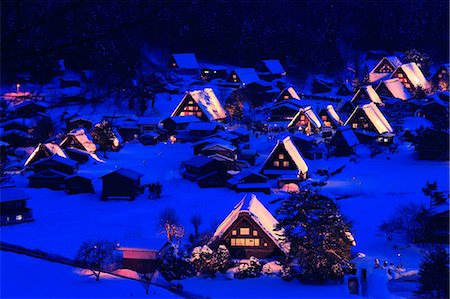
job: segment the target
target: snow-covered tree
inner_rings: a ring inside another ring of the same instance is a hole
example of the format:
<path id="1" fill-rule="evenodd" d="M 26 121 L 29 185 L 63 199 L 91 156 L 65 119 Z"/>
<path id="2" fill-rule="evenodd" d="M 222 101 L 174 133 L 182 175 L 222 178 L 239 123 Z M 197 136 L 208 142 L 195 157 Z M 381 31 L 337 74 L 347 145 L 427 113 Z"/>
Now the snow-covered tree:
<path id="1" fill-rule="evenodd" d="M 417 293 L 423 296 L 434 298 L 449 298 L 449 255 L 444 247 L 440 246 L 432 249 L 426 252 L 421 264 L 420 263 L 419 278 L 419 285 Z"/>
<path id="2" fill-rule="evenodd" d="M 176 212 L 173 208 L 166 208 L 160 213 L 159 218 L 159 226 L 165 230 L 168 242 L 172 242 L 175 238 L 179 238 L 183 237 L 184 233 L 184 228 L 180 225 L 178 216 Z"/>
<path id="3" fill-rule="evenodd" d="M 220 245 L 216 251 L 212 250 L 209 246 L 205 245 L 203 246 L 196 247 L 192 250 L 190 261 L 192 265 L 196 272 L 201 274 L 205 277 L 214 277 L 217 271 L 225 272 L 228 268 L 230 255 L 228 250 L 224 245 Z"/>
<path id="4" fill-rule="evenodd" d="M 257 258 L 253 256 L 247 261 L 243 262 L 241 260 L 241 264 L 238 267 L 238 271 L 236 272 L 235 277 L 243 279 L 244 278 L 255 278 L 260 276 L 262 271 L 262 266 L 258 258 Z"/>
<path id="5" fill-rule="evenodd" d="M 415 49 L 413 49 L 406 51 L 405 54 L 406 61 L 411 62 L 415 62 L 417 65 L 427 77 L 429 74 L 430 67 L 433 63 L 430 59 L 430 58 L 426 53 L 422 53 Z"/>
<path id="6" fill-rule="evenodd" d="M 177 245 L 171 245 L 165 252 L 162 258 L 161 257 L 161 262 L 159 266 L 159 270 L 161 273 L 168 281 L 181 279 L 191 274 L 192 270 L 190 265 L 183 256 L 182 252 L 181 252 Z"/>
<path id="7" fill-rule="evenodd" d="M 102 270 L 109 270 L 109 267 L 115 263 L 118 259 L 117 255 L 115 254 L 116 244 L 115 242 L 104 240 L 90 240 L 82 243 L 82 244 L 78 250 L 75 259 L 76 263 L 85 268 L 91 271 L 95 276 L 97 281 L 99 281 Z"/>
<path id="8" fill-rule="evenodd" d="M 105 120 L 100 123 L 95 125 L 91 135 L 96 143 L 99 145 L 100 149 L 104 151 L 104 154 L 106 158 L 106 151 L 109 150 L 113 149 L 115 145 L 116 135 L 111 124 L 107 121 Z"/>
<path id="9" fill-rule="evenodd" d="M 284 238 L 286 242 L 290 242 L 290 251 L 287 258 L 287 262 L 294 261 L 298 262 L 302 270 L 299 277 L 302 281 L 310 283 L 320 283 L 330 279 L 339 280 L 343 278 L 343 265 L 348 265 L 349 256 L 350 250 L 353 240 L 351 236 L 351 223 L 345 220 L 336 204 L 330 199 L 320 194 L 318 190 L 307 187 L 298 193 L 292 194 L 282 201 L 281 207 L 277 211 L 279 223 L 279 228 L 284 228 Z"/>

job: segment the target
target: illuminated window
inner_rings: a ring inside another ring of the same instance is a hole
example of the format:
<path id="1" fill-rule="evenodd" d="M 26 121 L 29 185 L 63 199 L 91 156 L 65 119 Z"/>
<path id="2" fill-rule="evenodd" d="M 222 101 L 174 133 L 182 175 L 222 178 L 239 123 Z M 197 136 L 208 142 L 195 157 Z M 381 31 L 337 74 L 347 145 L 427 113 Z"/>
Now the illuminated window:
<path id="1" fill-rule="evenodd" d="M 202 115 L 202 113 L 200 112 L 195 113 L 197 114 L 197 117 L 201 117 Z"/>
<path id="2" fill-rule="evenodd" d="M 405 87 L 407 88 L 411 88 L 411 85 L 409 83 L 405 83 Z"/>
<path id="3" fill-rule="evenodd" d="M 233 74 L 232 77 L 233 79 L 237 79 L 237 75 L 235 74 Z"/>
<path id="4" fill-rule="evenodd" d="M 231 238 L 230 245 L 232 246 L 236 246 L 236 239 L 235 238 Z"/>
<path id="5" fill-rule="evenodd" d="M 260 246 L 260 239 L 253 239 L 255 240 L 254 245 L 256 246 Z"/>
<path id="6" fill-rule="evenodd" d="M 237 238 L 236 240 L 235 238 L 235 246 L 245 246 L 245 239 L 241 238 Z"/>
<path id="7" fill-rule="evenodd" d="M 264 247 L 267 247 L 268 245 L 268 243 L 264 242 Z"/>
<path id="8" fill-rule="evenodd" d="M 442 79 L 441 78 L 444 76 L 442 74 L 438 74 L 438 78 Z"/>
<path id="9" fill-rule="evenodd" d="M 180 112 L 180 116 L 183 116 L 187 114 L 184 112 Z"/>
<path id="10" fill-rule="evenodd" d="M 240 228 L 240 235 L 250 235 L 250 228 Z"/>
<path id="11" fill-rule="evenodd" d="M 399 78 L 403 78 L 403 74 L 402 73 L 398 73 L 398 76 Z"/>
<path id="12" fill-rule="evenodd" d="M 279 167 L 280 166 L 280 162 L 278 161 L 273 161 L 273 166 L 275 167 Z"/>
<path id="13" fill-rule="evenodd" d="M 188 105 L 193 105 L 194 103 L 191 99 L 189 102 L 188 100 Z"/>
<path id="14" fill-rule="evenodd" d="M 279 154 L 278 159 L 283 160 L 284 158 L 284 154 Z"/>
<path id="15" fill-rule="evenodd" d="M 288 95 L 284 95 L 284 97 L 283 98 L 287 100 L 288 98 L 289 100 L 289 96 Z"/>
<path id="16" fill-rule="evenodd" d="M 194 109 L 194 107 L 192 106 L 188 106 L 188 110 L 191 111 L 195 110 Z"/>
<path id="17" fill-rule="evenodd" d="M 447 72 L 447 70 L 443 69 L 441 73 L 444 74 L 448 73 Z"/>
<path id="18" fill-rule="evenodd" d="M 232 234 L 233 236 L 237 235 L 237 230 L 232 230 Z"/>
<path id="19" fill-rule="evenodd" d="M 366 123 L 364 123 L 363 126 L 364 128 L 368 128 L 370 126 Z"/>
<path id="20" fill-rule="evenodd" d="M 258 231 L 257 230 L 253 230 L 253 236 L 258 236 Z"/>
<path id="21" fill-rule="evenodd" d="M 326 115 L 322 115 L 321 119 L 324 121 L 327 121 L 327 116 Z"/>
<path id="22" fill-rule="evenodd" d="M 17 215 L 16 218 L 17 221 L 21 221 L 23 219 L 22 215 Z"/>
<path id="23" fill-rule="evenodd" d="M 289 161 L 283 161 L 283 167 L 289 167 Z"/>
<path id="24" fill-rule="evenodd" d="M 207 70 L 204 71 L 205 74 L 209 74 L 209 71 Z"/>
<path id="25" fill-rule="evenodd" d="M 352 125 L 352 129 L 353 127 L 354 129 L 358 128 L 358 124 L 357 123 L 353 123 Z"/>
<path id="26" fill-rule="evenodd" d="M 174 62 L 173 64 L 172 62 L 172 66 L 175 67 L 178 65 Z"/>
<path id="27" fill-rule="evenodd" d="M 254 239 L 245 239 L 245 246 L 249 246 L 253 247 L 254 245 Z"/>

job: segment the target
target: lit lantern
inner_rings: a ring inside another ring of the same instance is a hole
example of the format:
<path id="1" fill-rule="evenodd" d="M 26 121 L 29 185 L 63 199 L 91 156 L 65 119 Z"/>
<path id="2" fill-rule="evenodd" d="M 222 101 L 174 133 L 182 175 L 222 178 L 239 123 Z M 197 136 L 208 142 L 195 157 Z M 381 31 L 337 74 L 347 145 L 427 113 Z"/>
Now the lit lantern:
<path id="1" fill-rule="evenodd" d="M 172 144 L 176 142 L 176 140 L 177 140 L 175 136 L 171 135 L 169 139 Z"/>

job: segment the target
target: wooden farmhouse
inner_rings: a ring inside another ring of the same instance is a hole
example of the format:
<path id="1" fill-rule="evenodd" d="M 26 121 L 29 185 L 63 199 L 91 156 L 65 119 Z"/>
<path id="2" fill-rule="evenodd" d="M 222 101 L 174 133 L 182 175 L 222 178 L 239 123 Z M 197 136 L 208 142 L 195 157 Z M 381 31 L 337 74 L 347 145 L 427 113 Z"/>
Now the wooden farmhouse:
<path id="1" fill-rule="evenodd" d="M 65 178 L 65 182 L 66 186 L 65 187 L 67 193 L 70 194 L 90 193 L 94 193 L 94 190 L 91 178 L 88 177 L 83 175 L 78 174 L 74 174 Z"/>
<path id="2" fill-rule="evenodd" d="M 231 212 L 218 227 L 209 242 L 211 246 L 225 245 L 229 250 L 231 258 L 248 258 L 252 256 L 262 259 L 270 259 L 281 258 L 289 252 L 289 244 L 282 241 L 283 229 L 277 231 L 276 227 L 279 223 L 254 194 L 247 194 L 238 203 Z"/>
<path id="3" fill-rule="evenodd" d="M 352 155 L 356 153 L 355 148 L 359 143 L 358 139 L 353 131 L 350 126 L 342 126 L 337 129 L 330 142 L 331 151 L 333 155 L 338 157 L 343 156 L 348 156 Z"/>
<path id="4" fill-rule="evenodd" d="M 289 121 L 293 119 L 294 117 L 302 107 L 301 101 L 299 100 L 294 99 L 290 100 L 285 100 L 275 103 L 270 109 L 268 120 L 269 121 L 277 122 L 280 121 Z"/>
<path id="5" fill-rule="evenodd" d="M 214 142 L 216 143 L 211 143 L 206 145 L 202 148 L 200 152 L 202 155 L 209 156 L 216 154 L 218 154 L 234 159 L 236 159 L 237 152 L 237 148 L 235 146 L 231 145 L 221 142 Z"/>
<path id="6" fill-rule="evenodd" d="M 334 105 L 328 105 L 327 107 L 323 109 L 319 112 L 319 116 L 322 121 L 323 125 L 326 127 L 330 127 L 334 129 L 335 129 L 340 126 L 343 125 L 343 121 L 341 119 L 339 115 L 335 110 L 333 106 Z"/>
<path id="7" fill-rule="evenodd" d="M 189 133 L 189 136 L 196 138 L 196 137 L 201 138 L 203 138 L 217 133 L 219 127 L 217 123 L 215 122 L 195 122 L 189 124 L 186 129 Z"/>
<path id="8" fill-rule="evenodd" d="M 198 117 L 201 121 L 224 121 L 227 115 L 225 111 L 220 102 L 216 96 L 212 88 L 204 88 L 206 89 L 187 92 L 173 112 L 172 111 L 171 117 L 178 116 L 194 116 Z"/>
<path id="9" fill-rule="evenodd" d="M 80 117 L 75 117 L 71 119 L 66 121 L 66 131 L 69 132 L 76 129 L 81 128 L 85 129 L 87 131 L 91 130 L 93 126 L 92 120 L 91 122 L 90 120 Z"/>
<path id="10" fill-rule="evenodd" d="M 323 149 L 319 147 L 317 142 L 316 139 L 310 136 L 303 134 L 299 133 L 301 134 L 295 134 L 291 136 L 292 141 L 302 154 L 304 158 L 311 160 L 315 160 L 322 159 L 324 153 Z"/>
<path id="11" fill-rule="evenodd" d="M 129 169 L 125 168 L 121 168 L 101 177 L 102 181 L 102 200 L 110 200 L 117 199 L 134 200 L 137 196 L 139 192 L 140 184 L 140 180 L 144 175 L 136 171 Z"/>
<path id="12" fill-rule="evenodd" d="M 0 188 L 0 203 L 1 225 L 6 225 L 17 224 L 27 222 L 34 221 L 32 210 L 29 208 L 27 208 L 27 202 L 30 198 L 27 194 L 20 189 L 13 187 L 7 187 L 3 188 Z"/>
<path id="13" fill-rule="evenodd" d="M 98 147 L 94 142 L 91 136 L 86 133 L 85 129 L 81 128 L 73 130 L 67 134 L 65 138 L 60 142 L 60 147 L 64 149 L 69 148 L 73 148 L 85 151 L 90 153 L 94 153 L 97 151 Z"/>
<path id="14" fill-rule="evenodd" d="M 203 139 L 196 142 L 192 144 L 193 146 L 194 155 L 199 155 L 204 147 L 208 145 L 215 144 L 220 144 L 229 147 L 234 146 L 230 141 L 217 137 L 211 137 L 209 138 Z"/>
<path id="15" fill-rule="evenodd" d="M 199 65 L 197 61 L 196 57 L 194 53 L 178 53 L 176 54 L 172 54 L 169 59 L 168 66 L 171 69 L 181 73 L 189 73 L 195 74 L 199 72 Z"/>
<path id="16" fill-rule="evenodd" d="M 311 106 L 307 106 L 307 107 L 299 109 L 297 113 L 291 121 L 287 126 L 287 129 L 291 131 L 301 131 L 308 135 L 312 134 L 319 133 L 323 126 L 322 122 L 315 112 L 312 110 Z"/>
<path id="17" fill-rule="evenodd" d="M 244 170 L 239 173 L 235 175 L 227 181 L 229 188 L 238 192 L 262 192 L 266 194 L 270 194 L 270 184 L 266 181 L 268 181 L 268 177 L 252 171 Z"/>
<path id="18" fill-rule="evenodd" d="M 29 182 L 28 186 L 31 188 L 48 188 L 54 190 L 61 190 L 65 189 L 66 184 L 65 183 L 65 178 L 69 175 L 50 168 L 49 168 L 33 174 L 28 177 L 28 182 Z"/>
<path id="19" fill-rule="evenodd" d="M 431 121 L 432 123 L 440 125 L 448 123 L 449 115 L 449 110 L 448 103 L 443 101 L 439 99 L 440 98 L 436 96 L 428 100 L 426 104 L 421 107 L 416 111 L 416 116 L 423 117 Z"/>
<path id="20" fill-rule="evenodd" d="M 281 78 L 281 77 L 286 75 L 286 73 L 284 69 L 279 60 L 263 60 L 258 63 L 258 64 L 256 68 L 257 73 L 260 78 L 269 81 L 271 81 L 277 78 Z"/>
<path id="21" fill-rule="evenodd" d="M 402 63 L 397 56 L 387 56 L 383 57 L 369 73 L 369 82 L 372 83 L 376 82 L 382 79 L 386 79 L 390 77 L 395 70 L 402 65 Z"/>
<path id="22" fill-rule="evenodd" d="M 259 173 L 271 178 L 277 178 L 283 176 L 288 176 L 297 178 L 301 180 L 307 179 L 308 167 L 300 151 L 295 144 L 289 135 L 282 140 L 279 140 L 265 161 L 260 170 Z"/>
<path id="23" fill-rule="evenodd" d="M 405 87 L 409 91 L 417 91 L 418 89 L 429 90 L 431 86 L 420 69 L 416 63 L 412 62 L 410 63 L 404 64 L 400 66 L 392 73 L 391 78 L 398 78 L 399 80 Z"/>
<path id="24" fill-rule="evenodd" d="M 201 121 L 197 116 L 191 115 L 188 115 L 184 116 L 175 116 L 169 117 L 165 119 L 161 122 L 163 126 L 164 130 L 165 130 L 170 134 L 175 134 L 182 130 L 186 130 L 189 124 L 194 123 L 201 122 Z"/>
<path id="25" fill-rule="evenodd" d="M 363 104 L 370 102 L 372 102 L 380 106 L 384 104 L 383 103 L 381 99 L 375 90 L 371 85 L 366 85 L 368 86 L 363 86 L 360 88 L 358 90 L 352 98 L 351 103 L 355 106 Z"/>
<path id="26" fill-rule="evenodd" d="M 20 117 L 18 118 L 10 119 L 2 122 L 0 125 L 3 130 L 3 131 L 16 130 L 22 131 L 27 133 L 36 128 L 37 122 L 37 118 L 33 117 L 34 118 L 26 118 Z"/>
<path id="27" fill-rule="evenodd" d="M 237 136 L 238 137 L 240 142 L 249 142 L 250 140 L 250 131 L 245 129 L 241 127 L 240 127 L 233 130 L 227 131 L 230 133 Z"/>
<path id="28" fill-rule="evenodd" d="M 27 159 L 24 165 L 25 167 L 28 166 L 32 165 L 34 163 L 43 159 L 48 158 L 56 154 L 57 155 L 63 158 L 68 158 L 68 157 L 65 152 L 61 149 L 59 145 L 54 143 L 43 143 L 45 144 L 40 143 L 33 151 Z"/>
<path id="29" fill-rule="evenodd" d="M 449 90 L 449 80 L 450 64 L 442 64 L 438 69 L 434 75 L 432 76 L 431 81 L 433 85 L 437 90 L 442 91 Z"/>
<path id="30" fill-rule="evenodd" d="M 398 99 L 402 101 L 407 101 L 411 99 L 411 95 L 401 82 L 397 78 L 393 78 L 393 79 L 384 80 L 379 83 L 375 89 L 378 94 L 381 98 L 385 105 L 387 99 Z"/>
<path id="31" fill-rule="evenodd" d="M 59 172 L 64 173 L 69 175 L 74 174 L 78 166 L 77 162 L 70 159 L 62 157 L 56 154 L 51 156 L 44 159 L 39 160 L 32 165 L 34 172 L 37 173 L 49 169 L 55 170 Z"/>
<path id="32" fill-rule="evenodd" d="M 215 79 L 225 79 L 229 76 L 228 75 L 227 69 L 222 67 L 211 66 L 209 67 L 203 67 L 201 70 L 201 75 L 202 79 L 208 82 Z"/>
<path id="33" fill-rule="evenodd" d="M 197 183 L 201 188 L 216 187 L 222 187 L 226 185 L 227 169 L 226 165 L 221 162 L 209 157 L 199 155 L 201 156 L 196 156 L 182 163 L 185 169 L 182 173 L 183 178 Z"/>
<path id="34" fill-rule="evenodd" d="M 248 84 L 261 81 L 256 72 L 255 69 L 251 68 L 239 68 L 231 71 L 226 81 L 230 83 L 234 83 L 239 85 L 243 84 L 244 85 L 248 85 Z"/>
<path id="35" fill-rule="evenodd" d="M 3 132 L 0 137 L 0 140 L 7 143 L 12 147 L 25 147 L 32 146 L 34 142 L 34 140 L 33 136 L 25 132 L 18 130 L 9 130 Z"/>
<path id="36" fill-rule="evenodd" d="M 343 82 L 339 87 L 336 93 L 339 96 L 348 96 L 353 95 L 353 89 L 352 85 L 348 82 Z"/>
<path id="37" fill-rule="evenodd" d="M 354 131 L 361 143 L 368 143 L 377 142 L 383 144 L 391 144 L 395 135 L 389 122 L 374 103 L 371 103 L 357 106 L 344 125 L 349 125 Z"/>
<path id="38" fill-rule="evenodd" d="M 47 108 L 43 105 L 34 101 L 25 101 L 20 104 L 16 105 L 15 107 L 17 114 L 17 116 L 26 117 L 31 117 L 36 115 L 39 113 L 45 113 L 45 112 Z"/>
<path id="39" fill-rule="evenodd" d="M 300 100 L 300 98 L 299 96 L 293 87 L 290 87 L 283 89 L 278 96 L 274 101 L 276 103 L 278 103 L 284 101 L 288 101 L 293 99 L 296 100 Z"/>

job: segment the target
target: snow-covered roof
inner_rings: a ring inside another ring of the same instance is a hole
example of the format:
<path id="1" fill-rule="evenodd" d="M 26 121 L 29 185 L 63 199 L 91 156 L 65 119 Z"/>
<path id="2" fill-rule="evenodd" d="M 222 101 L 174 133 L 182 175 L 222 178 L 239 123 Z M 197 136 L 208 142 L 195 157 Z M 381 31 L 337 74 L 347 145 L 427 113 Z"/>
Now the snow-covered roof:
<path id="1" fill-rule="evenodd" d="M 172 118 L 175 117 L 179 110 L 185 99 L 189 94 L 192 98 L 198 105 L 202 111 L 207 117 L 210 120 L 217 120 L 226 118 L 226 113 L 220 102 L 216 96 L 212 88 L 204 88 L 206 89 L 186 92 L 186 94 L 171 114 Z"/>
<path id="2" fill-rule="evenodd" d="M 25 138 L 29 139 L 33 139 L 33 136 L 25 132 L 15 129 L 11 130 L 5 131 L 1 134 L 1 137 L 4 137 L 10 135 L 16 135 Z"/>
<path id="3" fill-rule="evenodd" d="M 266 67 L 269 70 L 270 74 L 281 74 L 285 73 L 285 71 L 281 64 L 279 60 L 262 60 L 261 63 L 263 63 Z M 259 68 L 258 71 L 260 71 Z"/>
<path id="4" fill-rule="evenodd" d="M 178 67 L 178 68 L 191 69 L 198 69 L 199 67 L 196 57 L 194 53 L 181 53 L 177 54 L 172 54 L 173 57 Z"/>
<path id="5" fill-rule="evenodd" d="M 6 202 L 22 200 L 26 200 L 30 199 L 30 196 L 25 193 L 22 189 L 20 189 L 13 187 L 10 187 L 6 188 L 0 188 L 0 202 Z"/>
<path id="6" fill-rule="evenodd" d="M 320 128 L 322 127 L 322 123 L 321 121 L 316 114 L 312 109 L 311 106 L 308 106 L 304 108 L 300 108 L 296 115 L 294 117 L 288 125 L 288 127 L 294 126 L 301 114 L 305 114 L 308 119 L 316 128 Z"/>
<path id="7" fill-rule="evenodd" d="M 259 173 L 245 169 L 245 170 L 242 171 L 235 175 L 227 181 L 230 184 L 234 185 L 240 183 L 241 181 L 247 177 L 252 176 L 257 176 L 264 180 L 268 180 L 268 177 L 265 176 Z"/>
<path id="8" fill-rule="evenodd" d="M 202 155 L 197 155 L 199 156 L 194 156 L 194 157 L 188 160 L 183 162 L 184 165 L 187 165 L 195 167 L 201 167 L 213 161 L 213 159 Z"/>
<path id="9" fill-rule="evenodd" d="M 194 123 L 189 123 L 189 124 L 186 129 L 189 130 L 198 130 L 202 131 L 203 130 L 207 131 L 211 131 L 215 129 L 217 127 L 217 123 L 213 122 L 192 122 Z"/>
<path id="10" fill-rule="evenodd" d="M 420 87 L 424 89 L 428 89 L 430 86 L 430 84 L 426 79 L 424 75 L 420 69 L 415 62 L 411 62 L 411 63 L 404 64 L 398 67 L 402 69 L 415 88 Z"/>
<path id="11" fill-rule="evenodd" d="M 240 127 L 238 128 L 237 128 L 233 130 L 229 131 L 232 134 L 239 135 L 237 136 L 242 136 L 249 135 L 250 133 L 250 131 L 245 129 L 241 127 Z"/>
<path id="12" fill-rule="evenodd" d="M 289 99 L 291 100 L 287 100 L 275 102 L 275 104 L 269 109 L 271 110 L 275 110 L 280 108 L 281 107 L 285 107 L 290 108 L 294 110 L 297 110 L 301 108 L 302 107 L 302 103 L 300 100 L 296 99 Z"/>
<path id="13" fill-rule="evenodd" d="M 374 72 L 384 60 L 387 60 L 394 68 L 394 69 L 402 65 L 402 63 L 398 57 L 394 56 L 385 56 L 380 60 L 372 70 L 371 73 L 375 73 Z"/>
<path id="14" fill-rule="evenodd" d="M 351 130 L 350 126 L 343 126 L 338 128 L 338 130 L 341 132 L 342 136 L 349 147 L 352 147 L 360 143 L 356 136 L 352 129 Z"/>
<path id="15" fill-rule="evenodd" d="M 82 128 L 78 128 L 71 131 L 67 134 L 68 136 L 62 141 L 60 145 L 62 145 L 69 136 L 73 136 L 88 152 L 94 152 L 97 150 L 97 146 L 90 135 L 86 134 L 86 131 Z"/>
<path id="16" fill-rule="evenodd" d="M 30 128 L 36 125 L 36 118 L 16 118 L 6 121 L 2 121 L 0 125 L 1 127 L 5 127 L 10 125 L 15 124 L 23 126 L 27 128 Z"/>
<path id="17" fill-rule="evenodd" d="M 224 143 L 211 143 L 202 148 L 202 151 L 212 149 L 210 148 L 219 147 L 229 151 L 235 151 L 237 148 L 234 146 L 230 144 Z"/>
<path id="18" fill-rule="evenodd" d="M 288 90 L 287 91 L 292 98 L 300 100 L 300 97 L 299 96 L 293 87 L 290 87 L 284 90 Z"/>
<path id="19" fill-rule="evenodd" d="M 47 108 L 47 106 L 46 105 L 42 103 L 38 103 L 33 101 L 24 101 L 17 105 L 15 105 L 15 107 L 17 110 L 22 109 L 25 107 L 30 106 L 39 106 L 43 108 Z"/>
<path id="20" fill-rule="evenodd" d="M 35 148 L 26 161 L 24 165 L 24 166 L 28 166 L 33 160 L 40 151 L 46 151 L 49 156 L 56 154 L 57 155 L 63 158 L 68 158 L 67 156 L 58 144 L 50 143 L 46 143 L 44 144 L 40 144 Z"/>
<path id="21" fill-rule="evenodd" d="M 353 118 L 353 117 L 359 109 L 363 109 L 362 110 L 366 115 L 377 131 L 378 134 L 391 133 L 393 133 L 393 130 L 390 124 L 385 117 L 374 103 L 368 103 L 370 104 L 360 105 L 356 107 L 351 116 L 350 116 L 345 124 L 346 126 Z"/>
<path id="22" fill-rule="evenodd" d="M 296 172 L 300 171 L 303 173 L 307 173 L 308 171 L 308 167 L 300 151 L 292 140 L 291 136 L 287 136 L 281 141 L 279 140 L 266 159 L 266 160 L 263 165 L 263 168 L 271 158 L 274 153 L 279 146 L 283 146 L 288 154 L 294 162 L 296 166 L 298 171 Z M 265 174 L 269 170 L 264 170 Z M 289 170 L 290 174 L 293 170 Z"/>
<path id="23" fill-rule="evenodd" d="M 288 253 L 290 248 L 289 244 L 283 241 L 284 230 L 281 228 L 277 232 L 276 227 L 279 223 L 267 209 L 258 199 L 255 194 L 246 194 L 239 202 L 221 224 L 219 225 L 209 243 L 213 242 L 222 236 L 238 218 L 241 213 L 249 214 L 250 216 L 284 253 Z"/>
<path id="24" fill-rule="evenodd" d="M 358 97 L 361 92 L 364 92 L 371 101 L 378 104 L 382 104 L 382 102 L 378 94 L 371 85 L 366 85 L 368 86 L 362 86 L 357 92 L 354 96 L 351 101 L 352 102 Z"/>
<path id="25" fill-rule="evenodd" d="M 36 162 L 32 165 L 37 165 L 45 163 L 48 161 L 53 161 L 62 164 L 72 167 L 75 167 L 77 164 L 77 162 L 73 160 L 68 158 L 62 157 L 56 154 L 54 154 L 54 155 Z"/>
<path id="26" fill-rule="evenodd" d="M 170 119 L 177 124 L 185 123 L 200 122 L 200 119 L 197 117 L 193 115 L 186 115 L 184 116 L 171 116 Z"/>
<path id="27" fill-rule="evenodd" d="M 407 100 L 411 98 L 411 96 L 409 92 L 408 91 L 400 81 L 398 78 L 393 78 L 391 79 L 385 80 L 380 83 L 381 84 L 379 85 L 384 84 L 394 97 L 403 100 Z"/>
<path id="28" fill-rule="evenodd" d="M 134 170 L 126 168 L 121 168 L 119 169 L 114 171 L 100 177 L 100 178 L 104 179 L 103 178 L 112 174 L 118 174 L 128 178 L 132 180 L 136 180 L 139 179 L 145 175 Z"/>
<path id="29" fill-rule="evenodd" d="M 255 69 L 251 68 L 240 68 L 232 70 L 236 73 L 236 74 L 242 83 L 247 84 L 261 81 L 256 72 Z"/>
<path id="30" fill-rule="evenodd" d="M 340 125 L 344 123 L 343 122 L 340 117 L 335 110 L 333 106 L 331 104 L 326 107 L 326 110 L 328 114 L 335 123 L 336 125 Z"/>

